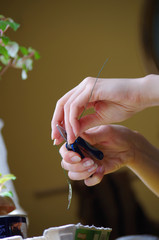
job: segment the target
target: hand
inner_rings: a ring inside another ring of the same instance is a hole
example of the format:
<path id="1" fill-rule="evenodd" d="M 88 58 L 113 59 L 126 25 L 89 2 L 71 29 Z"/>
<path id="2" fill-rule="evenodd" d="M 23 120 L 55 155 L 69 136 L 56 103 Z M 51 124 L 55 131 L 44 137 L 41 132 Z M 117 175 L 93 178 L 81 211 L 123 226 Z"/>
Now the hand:
<path id="1" fill-rule="evenodd" d="M 130 130 L 125 127 L 117 125 L 107 125 L 103 126 L 95 127 L 85 132 L 82 137 L 91 144 L 94 145 L 103 152 L 105 158 L 101 161 L 99 160 L 95 161 L 90 158 L 85 158 L 81 160 L 79 155 L 76 153 L 71 151 L 67 151 L 65 144 L 61 147 L 60 152 L 62 158 L 62 167 L 68 170 L 69 177 L 73 180 L 83 180 L 87 186 L 91 186 L 99 183 L 102 179 L 104 175 L 115 171 L 125 166 L 132 170 L 158 197 L 159 195 L 159 189 L 158 185 L 159 179 L 159 149 L 158 149 L 152 145 L 141 135 L 138 132 Z"/>
<path id="2" fill-rule="evenodd" d="M 93 145 L 94 145 L 103 152 L 104 158 L 102 161 L 98 160 L 94 161 L 93 159 L 87 157 L 81 160 L 80 155 L 72 151 L 67 151 L 65 144 L 60 148 L 60 153 L 63 159 L 61 163 L 63 168 L 68 171 L 68 176 L 73 180 L 84 180 L 86 185 L 91 186 L 99 183 L 102 179 L 104 175 L 115 171 L 119 169 L 124 166 L 128 165 L 130 162 L 134 160 L 135 152 L 135 146 L 134 142 L 136 142 L 136 133 L 124 127 L 115 125 L 111 125 L 107 126 L 102 126 L 93 128 L 89 130 L 81 136 L 86 140 Z"/>
<path id="3" fill-rule="evenodd" d="M 88 77 L 84 80 L 76 87 L 64 95 L 57 103 L 53 117 L 52 122 L 52 138 L 56 140 L 56 145 L 62 142 L 60 135 L 56 127 L 56 123 L 64 126 L 67 132 L 68 142 L 71 143 L 75 141 L 76 137 L 86 130 L 92 127 L 100 125 L 118 122 L 122 121 L 129 118 L 137 112 L 143 110 L 147 105 L 147 100 L 146 96 L 147 91 L 143 91 L 144 87 L 145 78 L 131 79 L 98 79 L 98 80 L 92 93 L 91 100 L 90 98 L 91 92 L 93 88 L 94 83 L 96 79 Z M 81 113 L 82 113 L 88 102 L 89 101 L 87 108 L 93 108 L 95 112 L 92 114 L 87 115 L 78 120 Z"/>

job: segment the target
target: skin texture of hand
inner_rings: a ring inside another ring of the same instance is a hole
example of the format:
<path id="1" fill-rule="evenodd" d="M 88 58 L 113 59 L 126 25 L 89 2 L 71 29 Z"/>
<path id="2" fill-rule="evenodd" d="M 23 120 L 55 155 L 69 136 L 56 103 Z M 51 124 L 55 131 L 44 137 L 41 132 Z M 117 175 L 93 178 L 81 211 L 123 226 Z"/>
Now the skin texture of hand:
<path id="1" fill-rule="evenodd" d="M 71 143 L 75 141 L 76 137 L 88 129 L 96 126 L 113 123 L 120 122 L 129 118 L 136 113 L 152 105 L 159 104 L 159 95 L 158 91 L 159 85 L 159 77 L 156 75 L 150 75 L 142 78 L 128 79 L 101 79 L 99 78 L 91 95 L 92 90 L 96 79 L 90 77 L 83 80 L 80 84 L 70 91 L 63 96 L 57 103 L 53 117 L 52 122 L 52 139 L 56 139 L 56 144 L 59 144 L 63 141 L 56 127 L 57 124 L 64 126 L 67 132 L 68 142 Z M 80 119 L 79 118 L 86 106 L 94 109 L 94 114 L 88 114 Z M 89 104 L 87 104 L 89 100 Z"/>
<path id="2" fill-rule="evenodd" d="M 131 169 L 155 194 L 159 196 L 159 189 L 158 185 L 159 179 L 159 150 L 153 146 L 140 134 L 125 127 L 117 125 L 106 125 L 104 126 L 95 127 L 89 130 L 82 134 L 82 137 L 90 143 L 99 149 L 104 153 L 104 158 L 102 161 L 98 160 L 94 160 L 87 157 L 81 160 L 80 156 L 76 153 L 72 151 L 67 151 L 65 144 L 60 148 L 60 153 L 62 157 L 62 161 L 61 164 L 64 169 L 68 171 L 68 176 L 73 180 L 83 180 L 87 186 L 92 186 L 98 184 L 102 179 L 104 175 L 115 171 L 125 166 Z"/>

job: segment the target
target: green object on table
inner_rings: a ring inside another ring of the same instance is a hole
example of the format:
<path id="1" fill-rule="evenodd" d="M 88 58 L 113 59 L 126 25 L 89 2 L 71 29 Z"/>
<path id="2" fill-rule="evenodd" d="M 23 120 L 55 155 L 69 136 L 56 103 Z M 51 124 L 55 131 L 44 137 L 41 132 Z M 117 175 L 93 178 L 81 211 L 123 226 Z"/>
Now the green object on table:
<path id="1" fill-rule="evenodd" d="M 111 230 L 106 231 L 93 229 L 82 228 L 78 228 L 77 230 L 76 228 L 75 239 L 76 240 L 108 240 L 110 235 Z"/>

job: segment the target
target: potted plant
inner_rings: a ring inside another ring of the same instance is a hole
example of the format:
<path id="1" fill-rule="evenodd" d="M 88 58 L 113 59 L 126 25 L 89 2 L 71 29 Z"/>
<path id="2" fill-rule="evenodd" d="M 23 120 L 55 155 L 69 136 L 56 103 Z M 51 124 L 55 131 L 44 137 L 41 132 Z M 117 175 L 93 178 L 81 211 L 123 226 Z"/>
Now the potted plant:
<path id="1" fill-rule="evenodd" d="M 2 15 L 0 15 L 0 77 L 11 67 L 21 69 L 21 76 L 24 81 L 27 77 L 27 75 L 28 71 L 32 70 L 33 63 L 33 59 L 38 60 L 40 57 L 39 53 L 36 50 L 31 47 L 27 48 L 23 46 L 20 46 L 17 42 L 10 40 L 10 39 L 6 34 L 7 30 L 10 28 L 14 30 L 15 31 L 21 26 L 10 18 L 6 18 Z"/>
<path id="2" fill-rule="evenodd" d="M 31 47 L 26 48 L 26 47 L 20 45 L 16 42 L 11 40 L 6 34 L 9 28 L 15 31 L 20 27 L 20 24 L 15 22 L 13 19 L 7 17 L 7 18 L 0 14 L 0 81 L 2 77 L 9 68 L 16 68 L 21 70 L 21 76 L 22 80 L 26 80 L 28 76 L 28 72 L 32 70 L 33 66 L 33 61 L 39 59 L 40 57 L 39 53 Z M 17 207 L 13 199 L 13 195 L 11 191 L 7 189 L 5 190 L 8 181 L 15 180 L 16 177 L 8 172 L 4 174 L 0 173 L 0 231 L 0 238 L 6 237 L 14 235 L 21 235 L 26 238 L 26 218 L 23 216 L 8 215 Z M 3 141 L 0 141 L 0 151 L 5 149 Z M 0 158 L 0 164 L 4 164 L 7 170 L 7 163 L 6 159 L 2 162 Z M 1 159 L 1 156 L 6 154 L 1 154 L 0 157 Z M 1 147 L 2 143 L 4 146 Z M 0 136 L 1 138 L 2 140 L 2 136 Z"/>
<path id="3" fill-rule="evenodd" d="M 7 174 L 2 176 L 2 174 L 0 174 L 0 215 L 5 215 L 9 213 L 14 210 L 15 210 L 16 207 L 14 202 L 12 198 L 13 197 L 13 193 L 10 191 L 1 191 L 6 188 L 5 183 L 10 180 L 14 180 L 17 178 L 12 174 Z"/>

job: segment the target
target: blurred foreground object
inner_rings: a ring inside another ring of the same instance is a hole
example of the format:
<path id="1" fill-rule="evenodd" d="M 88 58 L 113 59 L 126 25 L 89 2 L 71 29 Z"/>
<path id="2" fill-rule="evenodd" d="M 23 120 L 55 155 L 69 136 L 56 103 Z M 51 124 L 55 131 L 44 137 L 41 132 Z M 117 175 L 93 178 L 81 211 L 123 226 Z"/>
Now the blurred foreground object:
<path id="1" fill-rule="evenodd" d="M 125 236 L 115 239 L 118 240 L 159 240 L 159 237 L 151 235 L 131 235 L 129 236 Z"/>
<path id="2" fill-rule="evenodd" d="M 5 187 L 4 189 L 2 185 L 1 187 L 2 189 L 2 193 L 3 195 L 6 191 L 9 192 L 11 191 L 13 194 L 12 198 L 10 200 L 9 196 L 6 196 L 6 200 L 2 199 L 2 197 L 1 195 L 0 202 L 0 215 L 8 214 L 8 213 L 12 211 L 16 208 L 15 212 L 16 211 L 18 213 L 23 214 L 25 213 L 20 206 L 17 194 L 14 186 L 12 181 L 11 180 L 5 182 Z M 0 118 L 0 172 L 2 176 L 3 176 L 10 173 L 10 170 L 7 161 L 7 152 L 3 138 L 1 131 L 4 125 L 2 120 Z M 13 178 L 14 180 L 14 175 L 10 175 L 12 180 Z M 3 185 L 3 182 L 2 183 Z"/>
<path id="3" fill-rule="evenodd" d="M 142 44 L 144 49 L 144 53 L 146 62 L 146 67 L 148 71 L 148 72 L 159 73 L 159 1 L 157 0 L 146 0 L 145 3 L 143 12 L 142 23 Z"/>
<path id="4" fill-rule="evenodd" d="M 0 196 L 0 215 L 5 215 L 9 213 L 14 210 L 15 210 L 16 207 L 11 197 L 5 196 Z"/>

